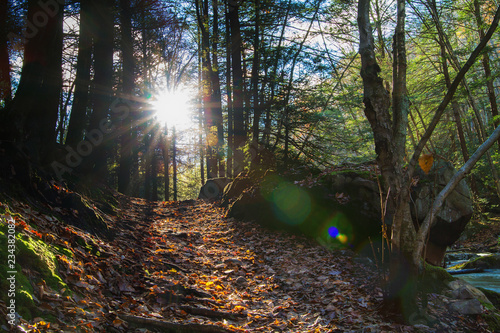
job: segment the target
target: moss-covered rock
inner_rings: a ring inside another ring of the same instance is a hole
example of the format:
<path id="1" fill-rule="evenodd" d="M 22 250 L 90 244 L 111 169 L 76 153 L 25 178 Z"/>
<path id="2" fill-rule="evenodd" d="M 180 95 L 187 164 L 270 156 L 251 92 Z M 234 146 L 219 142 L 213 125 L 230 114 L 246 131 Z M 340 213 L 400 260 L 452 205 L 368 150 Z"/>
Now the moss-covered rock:
<path id="1" fill-rule="evenodd" d="M 9 253 L 6 251 L 8 243 L 8 232 L 7 221 L 3 216 L 0 220 L 0 290 L 10 290 L 10 284 L 7 279 L 9 277 L 14 277 L 15 283 L 15 298 L 16 312 L 27 320 L 44 315 L 37 307 L 37 296 L 34 290 L 34 286 L 39 283 L 44 283 L 53 290 L 58 291 L 62 289 L 69 290 L 58 274 L 58 264 L 54 253 L 62 254 L 70 252 L 59 247 L 55 247 L 34 236 L 32 237 L 16 231 L 15 242 L 16 249 L 15 256 L 15 270 L 8 266 L 9 263 L 8 258 Z M 0 299 L 8 304 L 12 297 L 7 293 L 1 293 Z"/>
<path id="2" fill-rule="evenodd" d="M 500 293 L 487 289 L 483 288 L 477 288 L 482 291 L 489 300 L 495 307 L 496 309 L 500 309 Z"/>
<path id="3" fill-rule="evenodd" d="M 445 269 L 425 263 L 424 270 L 419 280 L 419 289 L 424 292 L 429 293 L 439 293 L 444 290 L 449 288 L 449 284 L 456 279 L 445 270 Z"/>
<path id="4" fill-rule="evenodd" d="M 500 332 L 500 314 L 494 312 L 490 312 L 488 313 L 482 314 L 481 317 L 485 320 L 488 325 L 491 332 Z"/>
<path id="5" fill-rule="evenodd" d="M 449 268 L 455 270 L 466 269 L 500 269 L 500 254 L 492 254 L 494 255 L 481 256 L 461 264 Z"/>

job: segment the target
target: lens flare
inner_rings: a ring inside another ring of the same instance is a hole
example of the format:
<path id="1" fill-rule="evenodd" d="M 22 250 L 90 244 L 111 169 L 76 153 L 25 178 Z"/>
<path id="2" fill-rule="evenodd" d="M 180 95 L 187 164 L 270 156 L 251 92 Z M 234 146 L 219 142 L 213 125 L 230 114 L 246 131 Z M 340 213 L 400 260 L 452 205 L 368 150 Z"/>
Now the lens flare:
<path id="1" fill-rule="evenodd" d="M 347 236 L 343 234 L 339 234 L 337 237 L 337 238 L 342 244 L 346 244 L 348 242 L 348 238 Z"/>
<path id="2" fill-rule="evenodd" d="M 354 237 L 352 225 L 346 215 L 342 213 L 338 212 L 331 216 L 327 221 L 324 227 L 323 232 L 323 237 L 325 237 L 335 244 L 342 246 L 349 245 L 352 241 Z"/>
<path id="3" fill-rule="evenodd" d="M 303 222 L 311 212 L 311 200 L 308 194 L 297 186 L 283 181 L 272 193 L 271 200 L 274 205 L 274 211 L 277 217 L 284 222 L 290 225 L 297 225 Z"/>
<path id="4" fill-rule="evenodd" d="M 328 227 L 328 232 L 329 236 L 333 238 L 337 238 L 337 235 L 338 237 L 340 233 L 337 227 L 333 226 L 332 225 L 329 229 Z"/>

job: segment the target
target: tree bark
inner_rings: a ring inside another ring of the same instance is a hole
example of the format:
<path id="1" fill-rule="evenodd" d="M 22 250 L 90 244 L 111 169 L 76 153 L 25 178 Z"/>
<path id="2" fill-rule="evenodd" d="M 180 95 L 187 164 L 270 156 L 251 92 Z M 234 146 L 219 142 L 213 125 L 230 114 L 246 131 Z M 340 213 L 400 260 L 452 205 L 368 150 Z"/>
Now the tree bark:
<path id="1" fill-rule="evenodd" d="M 298 58 L 303 49 L 304 45 L 308 38 L 320 7 L 321 1 L 317 1 L 315 5 L 314 13 L 309 24 L 308 28 L 304 37 L 299 45 L 299 49 L 295 53 L 292 62 L 289 77 L 289 81 L 285 91 L 284 107 L 283 120 L 285 132 L 284 139 L 284 166 L 285 170 L 288 166 L 289 158 L 290 124 L 290 112 L 291 112 L 289 104 L 290 99 L 291 91 L 293 87 L 294 73 L 296 66 Z M 277 144 L 280 138 L 278 138 L 275 144 Z"/>
<path id="2" fill-rule="evenodd" d="M 259 143 L 259 138 L 260 128 L 259 128 L 261 113 L 259 102 L 259 94 L 258 85 L 259 81 L 260 61 L 260 4 L 260 0 L 254 0 L 255 13 L 254 38 L 254 45 L 253 47 L 254 51 L 252 69 L 252 76 L 251 80 L 253 101 L 253 109 L 254 113 L 253 117 L 252 134 L 252 146 L 257 148 Z"/>
<path id="3" fill-rule="evenodd" d="M 169 201 L 170 199 L 170 177 L 169 173 L 170 161 L 170 156 L 169 152 L 170 146 L 168 136 L 168 128 L 166 124 L 165 123 L 165 128 L 162 143 L 163 143 L 162 148 L 163 153 L 164 173 L 164 195 L 165 201 Z M 203 171 L 203 166 L 202 169 Z"/>
<path id="4" fill-rule="evenodd" d="M 469 159 L 469 155 L 465 138 L 463 130 L 462 123 L 459 106 L 455 99 L 451 100 L 453 115 L 456 124 L 459 141 L 463 158 L 465 163 Z M 447 89 L 449 89 L 451 85 L 451 81 L 448 69 L 447 58 L 444 42 L 443 43 L 442 38 L 440 38 L 440 46 L 441 50 L 442 62 L 443 73 Z M 477 194 L 477 189 L 474 177 L 471 174 L 470 181 L 472 192 Z"/>
<path id="5" fill-rule="evenodd" d="M 93 23 L 91 10 L 92 0 L 81 0 L 80 5 L 80 25 L 78 45 L 78 52 L 76 69 L 75 90 L 71 113 L 69 121 L 66 139 L 66 144 L 75 148 L 80 141 L 83 140 L 87 122 L 87 108 L 89 105 L 89 95 L 92 48 L 92 27 Z"/>
<path id="6" fill-rule="evenodd" d="M 172 155 L 173 175 L 173 200 L 176 201 L 178 200 L 178 189 L 177 168 L 177 146 L 176 148 L 177 142 L 176 130 L 174 126 L 173 130 L 172 139 Z"/>
<path id="7" fill-rule="evenodd" d="M 5 0 L 0 2 L 0 101 L 4 100 L 4 103 L 9 103 L 12 99 L 11 77 L 10 75 L 11 69 L 9 60 L 8 39 L 8 17 L 10 2 L 10 0 Z"/>
<path id="8" fill-rule="evenodd" d="M 95 28 L 99 33 L 95 35 L 94 52 L 94 75 L 92 97 L 92 102 L 93 110 L 91 115 L 87 132 L 87 136 L 90 142 L 92 133 L 96 133 L 109 118 L 109 110 L 111 102 L 113 81 L 113 28 L 114 24 L 113 11 L 113 0 L 102 0 L 93 3 L 92 9 L 94 14 L 95 22 Z M 107 134 L 100 130 L 99 143 L 94 146 L 94 152 L 86 161 L 85 172 L 91 172 L 93 178 L 103 181 L 107 178 L 107 167 L 108 149 Z"/>
<path id="9" fill-rule="evenodd" d="M 216 162 L 218 169 L 218 177 L 225 177 L 225 170 L 223 158 L 224 132 L 222 109 L 220 79 L 219 75 L 218 56 L 219 23 L 218 6 L 218 0 L 212 0 L 213 18 L 212 54 L 212 70 L 210 71 L 212 84 L 211 83 L 212 90 L 211 95 L 211 99 L 213 107 L 213 118 L 217 133 L 217 143 L 215 148 L 216 158 Z"/>
<path id="10" fill-rule="evenodd" d="M 481 59 L 483 68 L 485 73 L 487 90 L 488 97 L 490 104 L 492 116 L 497 119 L 493 122 L 496 128 L 500 125 L 500 120 L 498 120 L 498 107 L 494 85 L 494 78 L 492 75 L 489 56 L 489 52 L 484 52 Z M 481 14 L 480 6 L 478 0 L 474 0 L 474 12 L 479 33 L 480 39 L 484 39 L 485 35 L 483 28 L 484 23 Z M 500 139 L 498 142 L 499 150 L 500 148 Z"/>
<path id="11" fill-rule="evenodd" d="M 33 22 L 39 22 L 43 18 L 38 14 L 41 12 L 45 13 L 37 0 L 28 0 L 27 25 L 25 33 L 27 40 L 25 46 L 23 66 L 19 85 L 14 99 L 2 113 L 3 139 L 12 140 L 25 145 L 33 161 L 49 165 L 53 160 L 53 152 L 56 135 L 55 129 L 58 116 L 59 103 L 62 87 L 62 48 L 63 26 L 63 7 L 58 5 L 53 15 L 43 16 L 45 24 L 37 26 Z"/>
<path id="12" fill-rule="evenodd" d="M 135 75 L 135 63 L 133 46 L 132 27 L 132 15 L 130 5 L 130 0 L 120 0 L 121 18 L 121 37 L 122 59 L 122 98 L 128 102 L 129 109 L 134 101 Z M 130 195 L 131 189 L 132 151 L 132 128 L 131 115 L 120 120 L 120 155 L 118 181 L 118 191 Z"/>
<path id="13" fill-rule="evenodd" d="M 231 43 L 227 42 L 226 45 L 226 83 L 227 105 L 227 126 L 228 130 L 227 137 L 227 158 L 226 169 L 227 177 L 231 178 L 233 177 L 234 145 L 234 113 L 232 99 L 231 58 Z M 231 37 L 228 11 L 228 7 L 226 4 L 225 13 L 225 20 L 226 32 L 225 30 L 226 41 L 229 41 Z"/>
<path id="14" fill-rule="evenodd" d="M 231 36 L 230 42 L 231 46 L 231 56 L 233 80 L 233 112 L 234 120 L 233 124 L 234 142 L 233 157 L 234 155 L 233 166 L 233 175 L 235 176 L 244 170 L 244 160 L 243 147 L 246 141 L 246 134 L 244 124 L 244 115 L 243 102 L 244 98 L 243 93 L 243 72 L 241 63 L 242 51 L 242 43 L 239 16 L 239 4 L 235 1 L 231 1 L 228 6 L 228 14 Z"/>
<path id="15" fill-rule="evenodd" d="M 459 71 L 452 82 L 443 99 L 437 108 L 432 119 L 417 146 L 408 165 L 406 173 L 406 178 L 407 180 L 411 178 L 413 174 L 418 161 L 418 159 L 424 147 L 435 129 L 448 105 L 451 101 L 459 85 L 465 76 L 465 75 L 475 62 L 490 39 L 498 25 L 500 18 L 500 8 L 498 8 L 490 26 L 485 36 L 479 43 L 471 54 L 466 62 Z"/>
<path id="16" fill-rule="evenodd" d="M 218 135 L 215 120 L 215 109 L 213 103 L 213 77 L 214 79 L 212 64 L 210 58 L 210 35 L 208 30 L 209 22 L 209 11 L 208 0 L 195 0 L 198 26 L 201 36 L 201 50 L 202 72 L 202 87 L 203 105 L 205 120 L 207 147 L 206 151 L 207 161 L 207 178 L 212 178 L 217 177 L 218 173 L 217 150 Z"/>

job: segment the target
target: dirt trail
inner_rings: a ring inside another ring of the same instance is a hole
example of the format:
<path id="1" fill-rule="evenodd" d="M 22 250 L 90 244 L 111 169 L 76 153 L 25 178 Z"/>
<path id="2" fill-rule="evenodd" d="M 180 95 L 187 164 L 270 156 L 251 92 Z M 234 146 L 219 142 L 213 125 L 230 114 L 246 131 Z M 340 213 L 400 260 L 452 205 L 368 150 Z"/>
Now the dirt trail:
<path id="1" fill-rule="evenodd" d="M 172 202 L 148 202 L 144 200 L 119 196 L 121 209 L 117 217 L 110 217 L 117 236 L 109 243 L 72 228 L 64 228 L 69 235 L 54 235 L 74 253 L 74 259 L 58 256 L 60 275 L 74 293 L 68 297 L 60 297 L 61 291 L 45 289 L 39 294 L 41 305 L 59 320 L 53 323 L 40 322 L 24 326 L 39 329 L 43 332 L 97 331 L 123 332 L 414 332 L 415 327 L 396 324 L 382 317 L 379 311 L 382 297 L 372 265 L 358 259 L 349 250 L 329 251 L 307 239 L 281 232 L 269 231 L 253 223 L 224 219 L 224 210 L 200 201 Z M 443 315 L 431 328 L 424 326 L 420 332 L 455 331 L 467 331 L 471 326 L 469 319 Z M 87 246 L 83 247 L 78 239 L 85 239 Z"/>

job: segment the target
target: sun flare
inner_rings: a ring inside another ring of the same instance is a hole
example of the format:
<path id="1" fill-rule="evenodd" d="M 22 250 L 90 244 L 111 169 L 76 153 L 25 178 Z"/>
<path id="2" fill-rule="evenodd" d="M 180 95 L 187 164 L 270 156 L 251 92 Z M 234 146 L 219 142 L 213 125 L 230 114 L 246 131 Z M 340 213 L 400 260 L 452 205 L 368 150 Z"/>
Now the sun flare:
<path id="1" fill-rule="evenodd" d="M 157 95 L 156 100 L 152 102 L 152 105 L 154 110 L 155 118 L 162 124 L 167 124 L 167 126 L 188 127 L 191 122 L 191 106 L 190 104 L 191 98 L 188 92 L 183 90 L 178 90 L 174 91 L 167 91 Z"/>

